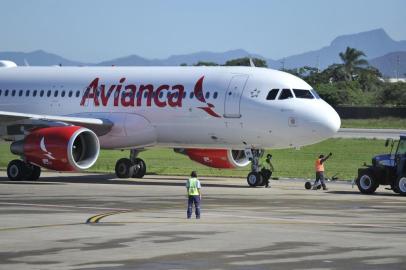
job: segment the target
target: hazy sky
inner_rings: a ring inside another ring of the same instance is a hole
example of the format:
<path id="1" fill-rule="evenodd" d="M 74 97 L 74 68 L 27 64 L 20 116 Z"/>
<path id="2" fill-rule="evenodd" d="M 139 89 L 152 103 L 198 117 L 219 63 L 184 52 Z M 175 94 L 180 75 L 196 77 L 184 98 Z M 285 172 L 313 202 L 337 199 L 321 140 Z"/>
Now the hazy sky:
<path id="1" fill-rule="evenodd" d="M 134 54 L 149 58 L 165 58 L 174 54 L 183 54 L 205 50 L 219 52 L 239 48 L 271 58 L 278 58 L 319 48 L 328 45 L 337 35 L 355 33 L 382 27 L 394 40 L 406 40 L 406 0 L 400 0 L 271 0 L 206 0 L 202 1 L 184 0 L 59 0 L 0 0 L 0 51 L 22 51 L 26 52 L 40 49 L 60 55 L 73 60 L 94 62 Z"/>

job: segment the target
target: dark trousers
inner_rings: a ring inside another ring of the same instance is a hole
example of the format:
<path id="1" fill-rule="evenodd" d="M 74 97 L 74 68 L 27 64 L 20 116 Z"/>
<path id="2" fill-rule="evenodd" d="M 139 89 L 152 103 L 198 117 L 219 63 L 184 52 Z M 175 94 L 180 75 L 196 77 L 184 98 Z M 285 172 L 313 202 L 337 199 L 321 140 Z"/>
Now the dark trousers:
<path id="1" fill-rule="evenodd" d="M 316 179 L 314 183 L 314 187 L 315 185 L 316 187 L 320 185 L 320 183 L 325 190 L 326 187 L 324 179 L 324 172 L 316 172 Z"/>
<path id="2" fill-rule="evenodd" d="M 193 203 L 195 206 L 195 210 L 196 218 L 200 218 L 200 197 L 199 195 L 196 195 L 192 196 L 188 196 L 188 203 L 187 214 L 187 218 L 191 218 L 193 210 Z"/>

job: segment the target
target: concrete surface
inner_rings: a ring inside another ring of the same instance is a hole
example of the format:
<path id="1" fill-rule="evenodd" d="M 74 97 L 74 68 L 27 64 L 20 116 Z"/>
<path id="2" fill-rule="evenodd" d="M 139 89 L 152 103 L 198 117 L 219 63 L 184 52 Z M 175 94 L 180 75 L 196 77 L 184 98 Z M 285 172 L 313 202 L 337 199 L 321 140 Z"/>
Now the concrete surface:
<path id="1" fill-rule="evenodd" d="M 0 269 L 406 269 L 406 199 L 382 188 L 373 196 L 361 195 L 347 183 L 328 183 L 329 191 L 303 190 L 304 180 L 280 180 L 271 182 L 272 188 L 248 188 L 244 179 L 226 179 L 202 178 L 203 192 L 202 220 L 185 220 L 186 213 L 184 179 L 178 177 L 148 176 L 141 180 L 120 180 L 104 175 L 45 173 L 40 182 L 8 182 L 4 172 L 0 172 Z M 86 224 L 90 217 L 100 222 Z"/>

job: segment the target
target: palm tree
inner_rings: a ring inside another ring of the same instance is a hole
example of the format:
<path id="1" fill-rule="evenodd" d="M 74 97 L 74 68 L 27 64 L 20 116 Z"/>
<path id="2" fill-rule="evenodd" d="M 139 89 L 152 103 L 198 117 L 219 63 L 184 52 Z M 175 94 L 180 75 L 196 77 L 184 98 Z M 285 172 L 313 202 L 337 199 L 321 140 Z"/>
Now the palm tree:
<path id="1" fill-rule="evenodd" d="M 366 56 L 365 53 L 354 48 L 347 47 L 345 52 L 341 52 L 339 55 L 341 59 L 343 62 L 343 70 L 345 74 L 345 77 L 347 81 L 352 81 L 355 73 L 355 70 L 361 66 L 363 66 L 368 65 L 368 64 L 367 60 L 363 59 L 361 59 L 362 56 Z"/>

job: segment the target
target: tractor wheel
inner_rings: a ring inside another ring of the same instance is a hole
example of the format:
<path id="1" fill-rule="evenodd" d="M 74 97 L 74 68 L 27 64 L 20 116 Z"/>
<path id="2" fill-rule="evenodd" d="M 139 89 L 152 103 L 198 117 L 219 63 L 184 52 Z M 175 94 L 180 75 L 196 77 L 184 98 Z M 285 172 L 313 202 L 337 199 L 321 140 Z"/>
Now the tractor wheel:
<path id="1" fill-rule="evenodd" d="M 393 190 L 397 193 L 398 193 L 403 196 L 406 196 L 406 176 L 401 176 L 396 180 L 395 185 Z"/>
<path id="2" fill-rule="evenodd" d="M 356 183 L 360 192 L 364 194 L 372 194 L 375 192 L 379 185 L 378 181 L 375 178 L 372 173 L 368 172 L 365 173 L 361 175 L 356 179 Z"/>

